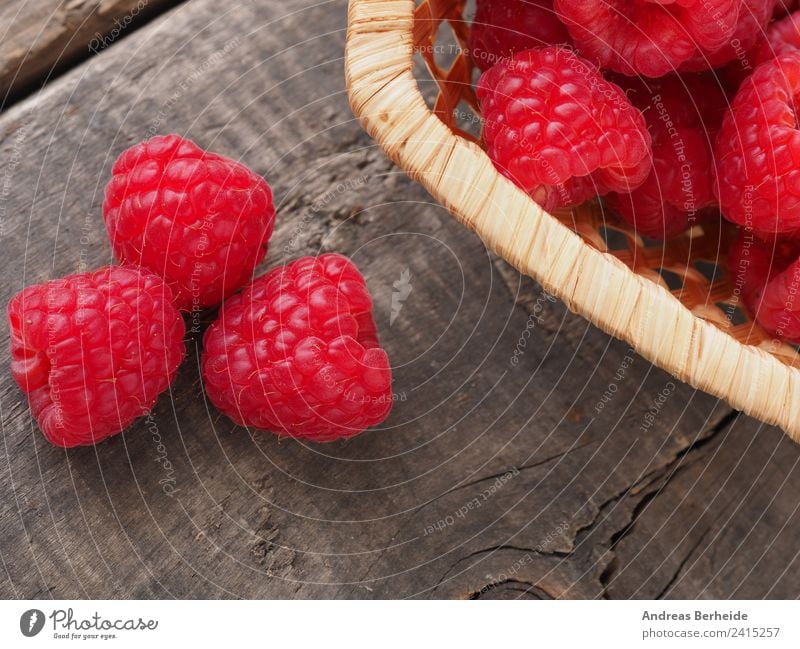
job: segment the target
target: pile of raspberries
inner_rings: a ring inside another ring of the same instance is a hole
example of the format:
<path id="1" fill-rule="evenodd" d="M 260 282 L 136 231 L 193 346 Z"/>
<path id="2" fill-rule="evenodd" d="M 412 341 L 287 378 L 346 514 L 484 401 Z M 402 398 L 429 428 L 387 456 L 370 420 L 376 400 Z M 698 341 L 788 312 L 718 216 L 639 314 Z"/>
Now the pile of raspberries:
<path id="1" fill-rule="evenodd" d="M 320 442 L 350 437 L 386 419 L 393 404 L 391 369 L 386 352 L 380 347 L 372 314 L 372 300 L 363 276 L 348 258 L 332 253 L 298 259 L 252 280 L 255 268 L 264 258 L 276 218 L 271 189 L 262 177 L 237 161 L 204 150 L 177 135 L 155 137 L 125 150 L 116 161 L 105 194 L 103 218 L 117 264 L 27 287 L 12 298 L 8 305 L 13 377 L 27 395 L 34 418 L 49 441 L 63 447 L 94 444 L 116 434 L 150 411 L 160 394 L 169 388 L 185 355 L 185 314 L 223 306 L 204 334 L 201 368 L 207 398 L 234 422 L 309 441 Z"/>
<path id="2" fill-rule="evenodd" d="M 739 227 L 738 239 L 729 252 L 732 285 L 753 317 L 770 334 L 793 343 L 800 343 L 800 123 L 794 101 L 800 94 L 800 2 L 785 0 L 478 0 L 470 34 L 469 55 L 482 72 L 476 89 L 483 121 L 482 143 L 496 168 L 547 210 L 574 206 L 594 198 L 648 239 L 673 239 L 704 220 L 725 218 Z"/>

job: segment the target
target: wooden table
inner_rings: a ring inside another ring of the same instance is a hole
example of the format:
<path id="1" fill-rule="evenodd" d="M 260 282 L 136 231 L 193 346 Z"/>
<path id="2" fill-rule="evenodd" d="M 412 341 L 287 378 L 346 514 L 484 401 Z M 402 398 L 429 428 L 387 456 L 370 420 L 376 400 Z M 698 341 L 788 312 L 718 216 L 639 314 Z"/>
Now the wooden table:
<path id="1" fill-rule="evenodd" d="M 240 158 L 270 180 L 279 203 L 277 228 L 264 269 L 304 254 L 335 250 L 350 255 L 362 267 L 374 296 L 381 337 L 394 363 L 397 402 L 386 427 L 343 443 L 310 447 L 235 426 L 204 401 L 198 371 L 200 333 L 187 337 L 187 358 L 170 393 L 162 396 L 152 416 L 100 446 L 66 451 L 48 445 L 32 421 L 25 400 L 5 370 L 0 379 L 2 438 L 0 465 L 0 596 L 25 598 L 226 598 L 519 598 L 798 597 L 800 593 L 800 449 L 779 432 L 735 413 L 714 399 L 677 382 L 577 317 L 495 257 L 385 158 L 352 118 L 344 92 L 345 1 L 292 0 L 151 0 L 134 16 L 136 0 L 10 0 L 0 12 L 0 84 L 8 104 L 0 116 L 2 301 L 28 284 L 107 263 L 112 258 L 101 224 L 102 193 L 113 160 L 124 148 L 156 132 L 184 133 L 205 147 Z M 6 323 L 0 363 L 8 365 Z"/>

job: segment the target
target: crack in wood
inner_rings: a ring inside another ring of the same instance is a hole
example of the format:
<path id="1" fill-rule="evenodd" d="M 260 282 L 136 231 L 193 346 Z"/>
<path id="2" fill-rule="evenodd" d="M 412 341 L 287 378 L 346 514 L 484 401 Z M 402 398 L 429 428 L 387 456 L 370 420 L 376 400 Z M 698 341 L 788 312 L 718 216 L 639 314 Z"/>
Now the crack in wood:
<path id="1" fill-rule="evenodd" d="M 693 454 L 700 454 L 704 449 L 729 428 L 739 415 L 738 411 L 732 410 L 722 417 L 705 435 L 701 434 L 691 443 L 675 455 L 674 459 L 658 471 L 647 474 L 654 477 L 648 484 L 661 483 L 657 488 L 643 493 L 631 510 L 630 519 L 626 525 L 612 534 L 608 543 L 608 551 L 613 553 L 615 549 L 635 528 L 637 522 L 654 500 L 665 492 L 671 482 L 681 471 L 686 469 L 692 462 L 687 463 L 686 458 Z M 613 554 L 612 559 L 598 577 L 603 589 L 603 597 L 608 598 L 608 590 L 613 583 L 618 566 L 616 554 Z M 633 485 L 620 496 L 630 492 Z"/>
<path id="2" fill-rule="evenodd" d="M 693 544 L 680 562 L 673 575 L 655 597 L 655 599 L 664 599 L 669 591 L 677 582 L 681 576 L 684 568 L 688 562 L 713 528 L 718 518 L 718 516 L 701 534 L 697 541 Z"/>
<path id="3" fill-rule="evenodd" d="M 504 471 L 476 479 L 471 481 L 454 487 L 420 505 L 414 512 L 415 516 L 423 509 L 432 504 L 454 493 L 490 480 L 495 480 L 511 473 L 515 471 L 519 473 L 540 467 L 553 461 L 565 457 L 571 453 L 582 449 L 597 443 L 594 439 L 583 444 L 571 446 L 565 450 L 533 463 L 516 467 L 509 468 Z"/>
<path id="4" fill-rule="evenodd" d="M 487 584 L 480 589 L 469 594 L 465 599 L 474 600 L 483 599 L 487 594 L 500 589 L 534 595 L 534 599 L 549 600 L 557 599 L 556 596 L 548 592 L 540 585 L 518 579 L 504 579 L 497 582 L 491 582 Z M 513 587 L 517 585 L 521 587 Z"/>
<path id="5" fill-rule="evenodd" d="M 523 553 L 524 556 L 546 556 L 562 558 L 566 558 L 572 556 L 572 551 L 545 550 L 540 548 L 528 548 L 507 544 L 501 544 L 474 551 L 456 560 L 443 574 L 436 583 L 430 590 L 434 592 L 443 584 L 450 573 L 460 564 L 468 560 L 477 556 L 508 550 Z"/>

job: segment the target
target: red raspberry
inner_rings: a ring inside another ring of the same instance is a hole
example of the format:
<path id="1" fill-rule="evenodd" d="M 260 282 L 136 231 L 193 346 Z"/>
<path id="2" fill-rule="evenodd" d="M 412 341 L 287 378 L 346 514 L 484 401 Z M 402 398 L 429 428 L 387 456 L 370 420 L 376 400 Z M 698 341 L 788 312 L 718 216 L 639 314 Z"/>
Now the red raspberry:
<path id="1" fill-rule="evenodd" d="M 629 191 L 643 182 L 650 169 L 650 138 L 641 112 L 632 106 L 621 89 L 603 78 L 596 68 L 566 48 L 549 47 L 525 51 L 501 62 L 483 74 L 477 88 L 484 124 L 483 137 L 489 156 L 499 171 L 511 179 L 547 210 L 577 204 L 593 196 L 615 191 Z"/>
<path id="2" fill-rule="evenodd" d="M 800 49 L 800 12 L 796 12 L 772 23 L 767 30 L 766 39 L 756 48 L 751 56 L 755 65 L 768 61 L 777 56 Z"/>
<path id="3" fill-rule="evenodd" d="M 749 51 L 763 38 L 768 23 L 772 15 L 776 0 L 741 0 L 741 5 L 738 12 L 738 20 L 734 31 L 721 47 L 714 49 L 701 47 L 699 52 L 680 67 L 682 71 L 698 71 L 716 68 L 741 57 L 743 64 L 755 65 L 750 59 Z"/>
<path id="4" fill-rule="evenodd" d="M 11 372 L 18 385 L 28 396 L 32 413 L 48 440 L 61 447 L 95 444 L 121 431 L 153 406 L 159 394 L 169 386 L 184 355 L 184 322 L 173 304 L 171 291 L 161 278 L 139 268 L 107 266 L 94 272 L 74 275 L 25 288 L 11 299 L 8 306 L 12 358 Z"/>
<path id="5" fill-rule="evenodd" d="M 172 288 L 177 305 L 185 311 L 214 306 L 249 280 L 255 268 L 264 257 L 273 228 L 275 215 L 270 188 L 265 180 L 240 163 L 217 154 L 204 151 L 192 142 L 175 135 L 156 137 L 131 147 L 120 155 L 113 167 L 113 176 L 107 187 L 103 210 L 104 218 L 115 256 L 121 261 L 140 265 L 162 276 Z"/>
<path id="6" fill-rule="evenodd" d="M 797 244 L 792 244 L 791 240 L 786 241 L 773 238 L 770 240 L 759 237 L 755 232 L 740 228 L 737 238 L 729 249 L 729 260 L 730 278 L 736 295 L 741 295 L 748 309 L 753 313 L 756 298 L 760 295 L 769 278 L 785 269 L 796 256 Z"/>
<path id="7" fill-rule="evenodd" d="M 610 207 L 640 234 L 653 239 L 667 239 L 677 236 L 704 216 L 703 212 L 713 201 L 711 174 L 712 163 L 708 144 L 704 136 L 694 129 L 675 126 L 675 141 L 662 134 L 654 135 L 653 170 L 642 185 L 629 194 L 611 193 L 607 199 Z"/>
<path id="8" fill-rule="evenodd" d="M 712 138 L 716 135 L 729 105 L 726 89 L 722 86 L 714 73 L 688 73 L 679 75 L 668 75 L 659 79 L 637 79 L 627 78 L 627 83 L 619 83 L 627 92 L 633 104 L 645 114 L 650 127 L 656 124 L 664 124 L 664 112 L 677 124 L 700 128 Z M 663 109 L 658 106 L 659 100 L 663 105 Z"/>
<path id="9" fill-rule="evenodd" d="M 793 240 L 782 240 L 762 241 L 749 232 L 741 231 L 737 240 L 731 247 L 729 254 L 731 281 L 737 294 L 741 295 L 746 308 L 760 325 L 769 333 L 785 340 L 796 343 L 800 342 L 800 242 Z"/>
<path id="10" fill-rule="evenodd" d="M 582 55 L 599 63 L 602 67 L 626 74 L 656 77 L 675 71 L 701 48 L 712 52 L 727 43 L 736 28 L 741 0 L 555 0 L 555 8 L 566 25 Z"/>
<path id="11" fill-rule="evenodd" d="M 607 199 L 610 207 L 643 235 L 655 239 L 664 239 L 678 235 L 703 215 L 703 211 L 715 202 L 713 191 L 713 169 L 711 145 L 727 105 L 725 94 L 712 77 L 704 75 L 672 75 L 655 80 L 629 79 L 621 84 L 634 105 L 645 115 L 653 141 L 653 168 L 643 184 L 630 193 L 611 193 Z"/>
<path id="12" fill-rule="evenodd" d="M 378 345 L 375 325 L 371 313 L 372 301 L 363 278 L 353 263 L 341 255 L 325 254 L 318 257 L 304 257 L 254 280 L 244 291 L 225 302 L 218 318 L 205 333 L 202 367 L 207 393 L 213 404 L 239 424 L 273 431 L 277 434 L 319 442 L 351 437 L 384 420 L 392 407 L 391 372 L 387 355 Z"/>
<path id="13" fill-rule="evenodd" d="M 485 71 L 501 60 L 521 51 L 535 47 L 553 44 L 565 44 L 571 42 L 566 28 L 556 15 L 553 8 L 553 0 L 478 0 L 475 17 L 471 27 L 469 42 L 470 55 L 474 64 L 480 69 Z"/>
<path id="14" fill-rule="evenodd" d="M 760 65 L 750 77 L 743 82 L 723 122 L 715 145 L 716 175 L 715 190 L 723 212 L 728 219 L 741 225 L 772 233 L 786 233 L 800 229 L 800 170 L 797 162 L 800 158 L 800 131 L 796 124 L 794 101 L 800 90 L 800 52 L 792 52 Z"/>

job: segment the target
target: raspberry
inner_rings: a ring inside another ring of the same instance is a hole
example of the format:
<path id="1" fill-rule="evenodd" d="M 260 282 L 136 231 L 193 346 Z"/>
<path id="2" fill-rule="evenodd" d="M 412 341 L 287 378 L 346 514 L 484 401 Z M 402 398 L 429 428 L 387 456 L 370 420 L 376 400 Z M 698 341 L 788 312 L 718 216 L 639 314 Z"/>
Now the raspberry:
<path id="1" fill-rule="evenodd" d="M 108 266 L 91 273 L 78 274 L 27 287 L 11 299 L 8 305 L 13 377 L 28 397 L 33 415 L 48 440 L 61 447 L 95 444 L 121 431 L 153 406 L 159 394 L 169 386 L 184 355 L 184 322 L 173 304 L 171 291 L 161 278 L 138 268 Z"/>
<path id="2" fill-rule="evenodd" d="M 687 75 L 680 77 L 672 75 L 656 80 L 629 79 L 622 84 L 633 104 L 642 111 L 646 118 L 653 142 L 653 168 L 644 183 L 630 193 L 610 193 L 607 199 L 609 206 L 641 234 L 654 239 L 670 238 L 679 234 L 692 224 L 714 201 L 711 144 L 721 121 L 727 101 L 722 90 L 713 78 L 702 75 Z"/>
<path id="3" fill-rule="evenodd" d="M 392 407 L 391 372 L 387 355 L 378 345 L 375 324 L 371 315 L 372 301 L 363 278 L 353 263 L 338 254 L 324 254 L 318 257 L 304 257 L 257 278 L 243 292 L 225 301 L 218 318 L 205 333 L 202 367 L 207 393 L 213 404 L 239 424 L 272 431 L 278 434 L 319 442 L 351 437 L 384 420 Z"/>
<path id="4" fill-rule="evenodd" d="M 728 253 L 731 281 L 737 294 L 741 295 L 748 309 L 752 312 L 756 297 L 761 293 L 769 278 L 784 269 L 791 263 L 793 252 L 790 245 L 784 244 L 775 239 L 769 240 L 763 239 L 757 236 L 751 231 L 740 229 L 737 238 L 731 246 Z"/>
<path id="5" fill-rule="evenodd" d="M 603 78 L 596 68 L 566 48 L 549 47 L 525 51 L 499 63 L 483 74 L 478 83 L 477 94 L 484 119 L 483 139 L 489 156 L 499 171 L 511 179 L 546 209 L 578 204 L 595 195 L 602 195 L 611 191 L 629 191 L 643 182 L 650 169 L 650 138 L 641 112 L 632 106 L 621 89 Z"/>
<path id="6" fill-rule="evenodd" d="M 740 294 L 747 309 L 759 324 L 769 333 L 790 342 L 800 342 L 800 270 L 800 242 L 793 240 L 774 239 L 770 241 L 762 241 L 745 231 L 741 231 L 738 238 L 729 251 L 731 282 Z"/>
<path id="7" fill-rule="evenodd" d="M 752 58 L 755 66 L 783 54 L 800 49 L 800 12 L 796 12 L 772 23 L 767 30 L 766 39 L 753 51 Z"/>
<path id="8" fill-rule="evenodd" d="M 103 213 L 114 254 L 120 261 L 140 265 L 162 276 L 172 288 L 178 308 L 194 311 L 214 306 L 249 280 L 255 267 L 264 257 L 273 228 L 275 215 L 270 187 L 262 178 L 240 163 L 217 154 L 204 151 L 192 142 L 175 135 L 156 137 L 131 147 L 120 155 L 113 167 L 113 176 L 107 187 Z"/>
<path id="9" fill-rule="evenodd" d="M 542 45 L 570 43 L 570 38 L 566 28 L 553 11 L 553 0 L 530 0 L 523 2 L 516 0 L 478 0 L 475 17 L 471 27 L 469 42 L 470 55 L 474 64 L 481 70 L 485 71 L 501 60 L 521 51 Z"/>
<path id="10" fill-rule="evenodd" d="M 797 165 L 800 155 L 800 132 L 796 124 L 794 100 L 800 89 L 800 52 L 791 52 L 760 65 L 749 78 L 743 82 L 724 120 L 715 145 L 716 173 L 715 191 L 724 215 L 732 221 L 741 225 L 772 233 L 787 233 L 800 229 L 800 170 Z"/>
<path id="11" fill-rule="evenodd" d="M 555 8 L 566 25 L 582 55 L 596 62 L 602 67 L 626 74 L 658 77 L 673 71 L 696 54 L 698 47 L 712 51 L 724 46 L 735 32 L 741 0 L 601 0 L 555 0 Z"/>
<path id="12" fill-rule="evenodd" d="M 719 67 L 740 57 L 744 57 L 741 62 L 747 65 L 749 57 L 746 53 L 754 47 L 764 36 L 766 27 L 772 15 L 776 0 L 741 0 L 741 5 L 738 12 L 738 20 L 732 34 L 721 47 L 714 49 L 701 47 L 698 53 L 680 67 L 682 71 L 699 71 Z"/>

